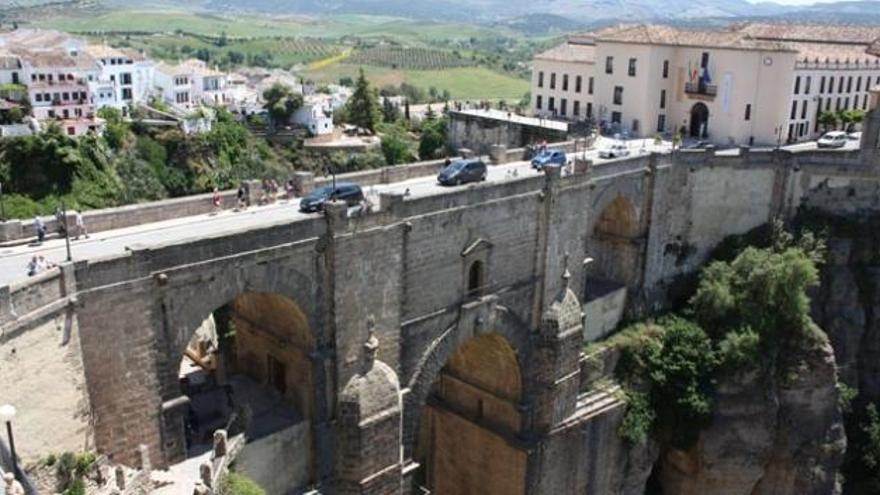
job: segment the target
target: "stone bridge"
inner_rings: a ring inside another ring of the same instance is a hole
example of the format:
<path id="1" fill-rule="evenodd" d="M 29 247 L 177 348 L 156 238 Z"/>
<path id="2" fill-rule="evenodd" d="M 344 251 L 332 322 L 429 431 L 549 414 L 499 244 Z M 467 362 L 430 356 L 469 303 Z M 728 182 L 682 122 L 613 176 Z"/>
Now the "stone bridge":
<path id="1" fill-rule="evenodd" d="M 609 333 L 624 314 L 634 315 L 664 306 L 677 277 L 695 270 L 723 237 L 744 232 L 777 217 L 789 217 L 802 205 L 833 209 L 877 203 L 879 182 L 878 112 L 868 119 L 862 151 L 737 150 L 724 156 L 712 150 L 649 155 L 583 168 L 563 178 L 555 168 L 543 175 L 477 185 L 419 197 L 383 194 L 378 212 L 350 218 L 342 205 L 329 205 L 325 215 L 165 245 L 133 247 L 123 255 L 78 262 L 32 283 L 0 290 L 1 345 L 12 345 L 48 314 L 64 314 L 68 333 L 75 327 L 77 369 L 81 369 L 89 443 L 118 461 L 135 463 L 145 444 L 156 467 L 179 462 L 187 453 L 185 429 L 190 398 L 182 391 L 179 375 L 181 359 L 196 330 L 213 314 L 219 328 L 234 328 L 234 349 L 219 354 L 224 374 L 239 373 L 282 396 L 304 427 L 296 442 L 281 450 L 280 467 L 301 465 L 290 483 L 326 493 L 407 493 L 421 486 L 433 493 L 557 494 L 562 493 L 618 493 L 627 482 L 631 453 L 616 436 L 624 405 L 612 389 L 602 388 L 582 370 L 582 346 Z"/>

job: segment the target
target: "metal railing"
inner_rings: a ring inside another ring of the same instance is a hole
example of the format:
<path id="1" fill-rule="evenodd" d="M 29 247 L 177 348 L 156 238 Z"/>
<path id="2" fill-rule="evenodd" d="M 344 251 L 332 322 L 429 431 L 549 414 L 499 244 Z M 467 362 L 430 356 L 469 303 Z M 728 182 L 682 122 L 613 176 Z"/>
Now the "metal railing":
<path id="1" fill-rule="evenodd" d="M 685 85 L 685 93 L 688 94 L 704 95 L 709 96 L 717 96 L 717 85 L 713 85 L 702 83 L 687 82 Z"/>

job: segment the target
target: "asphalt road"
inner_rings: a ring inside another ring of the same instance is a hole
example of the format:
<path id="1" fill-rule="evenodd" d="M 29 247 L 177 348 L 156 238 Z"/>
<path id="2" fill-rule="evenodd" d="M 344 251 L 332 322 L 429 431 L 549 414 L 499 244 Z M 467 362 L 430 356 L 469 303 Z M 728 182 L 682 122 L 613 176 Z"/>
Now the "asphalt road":
<path id="1" fill-rule="evenodd" d="M 140 245 L 148 246 L 191 239 L 226 231 L 230 232 L 300 218 L 317 215 L 317 213 L 305 214 L 298 211 L 298 200 L 277 202 L 271 205 L 251 207 L 243 211 L 224 211 L 216 215 L 203 214 L 91 234 L 90 238 L 70 241 L 73 260 L 92 259 L 125 252 L 127 246 Z M 45 241 L 41 246 L 27 245 L 0 249 L 0 286 L 27 278 L 27 264 L 33 255 L 42 255 L 49 261 L 57 263 L 67 259 L 64 239 Z M 408 189 L 411 195 L 416 197 L 438 193 L 449 188 L 439 185 L 433 175 L 390 184 L 364 187 L 366 193 L 376 205 L 379 193 L 389 191 L 403 193 Z M 500 182 L 539 173 L 531 169 L 528 162 L 516 162 L 489 167 L 487 181 Z M 645 153 L 654 148 L 653 140 L 635 140 L 627 143 L 634 155 Z M 601 162 L 607 161 L 598 159 L 598 150 L 608 144 L 603 141 L 598 144 L 597 148 L 586 152 L 586 157 Z M 654 149 L 666 148 L 668 143 Z"/>

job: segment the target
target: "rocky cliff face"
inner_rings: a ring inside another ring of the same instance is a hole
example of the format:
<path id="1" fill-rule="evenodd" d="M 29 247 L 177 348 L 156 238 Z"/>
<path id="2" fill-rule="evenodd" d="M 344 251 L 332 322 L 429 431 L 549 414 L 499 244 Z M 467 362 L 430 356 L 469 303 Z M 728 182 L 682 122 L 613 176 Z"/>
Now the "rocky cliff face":
<path id="1" fill-rule="evenodd" d="M 828 334 L 833 346 L 842 382 L 859 390 L 860 399 L 875 401 L 880 399 L 880 250 L 872 238 L 834 237 L 828 240 L 829 256 L 828 263 L 823 267 L 821 288 L 813 295 L 813 318 Z"/>
<path id="2" fill-rule="evenodd" d="M 842 460 L 846 443 L 837 396 L 835 362 L 830 344 L 820 334 L 818 342 L 786 345 L 780 351 L 776 372 L 768 373 L 756 370 L 744 370 L 719 382 L 716 413 L 710 425 L 700 433 L 698 442 L 687 451 L 668 448 L 662 455 L 659 465 L 661 485 L 665 494 L 694 495 L 710 493 L 720 495 L 826 495 L 838 492 L 837 472 Z"/>

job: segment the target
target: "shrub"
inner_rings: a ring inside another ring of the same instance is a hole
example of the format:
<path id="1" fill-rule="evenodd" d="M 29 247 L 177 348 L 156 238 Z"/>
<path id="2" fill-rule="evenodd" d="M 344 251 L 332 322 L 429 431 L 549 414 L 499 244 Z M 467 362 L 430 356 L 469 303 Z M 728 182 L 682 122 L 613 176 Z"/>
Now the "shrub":
<path id="1" fill-rule="evenodd" d="M 221 483 L 221 491 L 223 495 L 266 495 L 266 492 L 255 482 L 251 479 L 241 474 L 233 472 L 229 472 L 223 479 Z"/>
<path id="2" fill-rule="evenodd" d="M 734 372 L 745 367 L 753 366 L 760 361 L 760 336 L 750 328 L 744 328 L 727 333 L 718 345 L 718 358 L 720 366 L 726 371 L 730 372 Z"/>
<path id="3" fill-rule="evenodd" d="M 655 414 L 653 409 L 646 394 L 637 392 L 629 391 L 626 395 L 627 408 L 622 422 L 618 430 L 618 434 L 628 443 L 633 446 L 644 444 L 653 427 L 655 418 Z"/>

